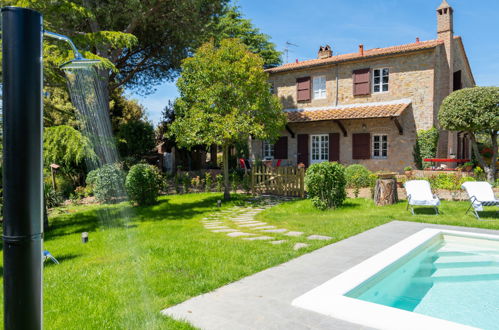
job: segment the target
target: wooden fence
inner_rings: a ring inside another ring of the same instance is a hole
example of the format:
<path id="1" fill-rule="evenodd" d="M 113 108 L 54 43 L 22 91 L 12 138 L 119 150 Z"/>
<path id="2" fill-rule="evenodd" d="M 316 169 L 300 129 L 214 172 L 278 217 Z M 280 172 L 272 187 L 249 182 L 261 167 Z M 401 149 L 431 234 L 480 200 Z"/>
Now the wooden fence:
<path id="1" fill-rule="evenodd" d="M 305 169 L 296 167 L 275 167 L 275 168 L 263 166 L 255 166 L 252 170 L 252 178 L 251 185 L 253 194 L 269 194 L 282 196 L 305 197 L 304 181 Z"/>

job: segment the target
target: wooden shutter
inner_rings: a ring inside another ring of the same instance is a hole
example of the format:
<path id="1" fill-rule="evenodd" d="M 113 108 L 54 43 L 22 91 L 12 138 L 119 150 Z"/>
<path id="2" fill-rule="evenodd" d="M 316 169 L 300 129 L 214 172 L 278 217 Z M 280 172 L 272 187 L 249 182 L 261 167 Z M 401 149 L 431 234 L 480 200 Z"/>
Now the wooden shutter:
<path id="1" fill-rule="evenodd" d="M 371 140 L 370 137 L 370 133 L 359 133 L 355 134 L 352 134 L 352 159 L 370 159 L 371 157 L 371 153 L 370 144 Z"/>
<path id="2" fill-rule="evenodd" d="M 329 136 L 329 161 L 335 161 L 339 162 L 340 158 L 340 134 L 338 133 L 330 133 Z"/>
<path id="3" fill-rule="evenodd" d="M 304 77 L 300 78 L 297 78 L 296 83 L 297 81 L 297 102 L 303 102 L 310 101 L 311 99 L 311 78 L 309 77 Z"/>
<path id="4" fill-rule="evenodd" d="M 353 70 L 353 95 L 355 96 L 362 95 L 366 95 L 370 94 L 371 87 L 370 86 L 370 71 L 369 67 L 364 69 Z"/>
<path id="5" fill-rule="evenodd" d="M 309 160 L 309 135 L 307 134 L 298 134 L 297 139 L 297 159 L 298 163 L 302 163 L 306 166 L 308 166 Z"/>
<path id="6" fill-rule="evenodd" d="M 278 140 L 274 146 L 274 158 L 277 159 L 287 159 L 288 157 L 288 138 L 287 136 L 283 136 L 278 139 Z"/>

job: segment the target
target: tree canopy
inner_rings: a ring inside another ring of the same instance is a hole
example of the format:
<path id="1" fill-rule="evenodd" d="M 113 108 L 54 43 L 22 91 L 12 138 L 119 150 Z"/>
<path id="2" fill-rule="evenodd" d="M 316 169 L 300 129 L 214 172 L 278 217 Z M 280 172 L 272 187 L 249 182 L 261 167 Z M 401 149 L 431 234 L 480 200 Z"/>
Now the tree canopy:
<path id="1" fill-rule="evenodd" d="M 270 92 L 267 73 L 263 69 L 263 59 L 253 52 L 238 39 L 226 39 L 221 41 L 219 48 L 210 42 L 203 45 L 196 51 L 194 56 L 184 60 L 182 66 L 182 73 L 177 83 L 180 95 L 175 104 L 175 119 L 170 128 L 170 134 L 175 136 L 177 143 L 184 148 L 196 145 L 222 145 L 224 152 L 224 168 L 226 184 L 225 191 L 226 198 L 229 198 L 228 185 L 228 150 L 229 146 L 239 141 L 246 141 L 250 135 L 258 139 L 275 140 L 285 124 L 285 119 L 279 99 Z"/>
<path id="2" fill-rule="evenodd" d="M 44 131 L 44 140 L 43 144 L 44 152 L 44 161 L 47 166 L 53 163 L 60 165 L 63 170 L 79 167 L 87 159 L 94 159 L 96 156 L 90 144 L 90 141 L 78 131 L 72 127 L 65 125 L 60 125 L 47 128 Z"/>
<path id="3" fill-rule="evenodd" d="M 229 38 L 236 38 L 241 40 L 246 45 L 247 45 L 250 51 L 261 56 L 264 61 L 264 67 L 273 67 L 281 64 L 281 53 L 275 49 L 275 44 L 269 41 L 270 37 L 268 35 L 261 33 L 259 29 L 253 26 L 251 20 L 243 18 L 240 8 L 235 6 L 232 6 L 227 8 L 226 12 L 221 16 L 214 28 L 213 37 L 216 43 L 219 44 L 221 40 Z"/>
<path id="4" fill-rule="evenodd" d="M 499 128 L 499 87 L 476 87 L 457 90 L 444 99 L 439 112 L 439 121 L 443 128 L 455 131 L 464 131 L 469 134 L 475 156 L 487 174 L 488 181 L 493 181 L 495 177 L 498 144 L 497 140 Z M 479 153 L 476 138 L 477 134 L 483 134 L 490 138 L 490 144 L 492 145 L 493 153 L 490 165 L 486 164 L 481 154 Z"/>
<path id="5" fill-rule="evenodd" d="M 44 13 L 45 29 L 70 36 L 85 56 L 91 58 L 98 57 L 104 61 L 104 65 L 109 69 L 109 84 L 110 90 L 121 87 L 125 87 L 145 92 L 150 91 L 152 86 L 168 79 L 172 79 L 179 68 L 182 60 L 204 41 L 209 33 L 209 29 L 224 10 L 227 0 L 199 0 L 177 1 L 142 0 L 63 0 L 57 1 L 35 0 L 5 0 L 5 4 L 32 8 Z M 51 49 L 52 56 L 68 59 L 73 55 L 67 46 L 60 46 L 61 50 Z M 47 40 L 48 43 L 62 45 L 60 41 Z"/>

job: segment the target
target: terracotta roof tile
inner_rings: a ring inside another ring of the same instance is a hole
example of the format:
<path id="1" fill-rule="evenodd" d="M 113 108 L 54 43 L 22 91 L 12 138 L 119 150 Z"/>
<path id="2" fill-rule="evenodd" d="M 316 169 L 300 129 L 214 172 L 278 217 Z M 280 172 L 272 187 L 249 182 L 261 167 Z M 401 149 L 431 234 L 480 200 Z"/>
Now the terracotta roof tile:
<path id="1" fill-rule="evenodd" d="M 323 59 L 316 59 L 303 61 L 296 63 L 289 63 L 276 67 L 267 69 L 266 72 L 273 73 L 287 71 L 304 68 L 332 64 L 347 61 L 373 57 L 377 56 L 398 54 L 408 52 L 433 48 L 443 43 L 443 40 L 432 40 L 428 41 L 423 41 L 402 45 L 394 46 L 383 48 L 376 48 L 365 50 L 362 56 L 359 52 L 338 55 Z"/>
<path id="2" fill-rule="evenodd" d="M 382 118 L 387 118 L 400 116 L 403 111 L 407 108 L 410 103 L 402 103 L 398 104 L 382 104 L 378 105 L 374 104 L 353 106 L 351 107 L 344 107 L 321 110 L 292 110 L 286 112 L 287 116 L 288 122 L 304 122 L 315 121 L 334 120 L 357 119 Z"/>

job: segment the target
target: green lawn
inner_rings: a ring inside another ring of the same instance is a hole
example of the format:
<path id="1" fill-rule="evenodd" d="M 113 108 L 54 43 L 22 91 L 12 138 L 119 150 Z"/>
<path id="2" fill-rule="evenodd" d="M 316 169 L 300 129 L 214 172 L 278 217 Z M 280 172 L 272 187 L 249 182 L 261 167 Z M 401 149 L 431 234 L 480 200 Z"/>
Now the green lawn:
<path id="1" fill-rule="evenodd" d="M 200 219 L 216 210 L 216 200 L 221 198 L 221 194 L 191 194 L 161 197 L 158 204 L 152 207 L 132 208 L 125 204 L 110 206 L 76 206 L 63 209 L 61 213 L 50 218 L 51 230 L 46 234 L 45 247 L 62 262 L 59 266 L 46 262 L 44 274 L 44 319 L 46 329 L 100 329 L 104 328 L 151 329 L 191 329 L 188 324 L 175 321 L 159 314 L 160 310 L 272 266 L 279 264 L 333 241 L 312 241 L 310 247 L 293 252 L 292 245 L 300 238 L 291 238 L 289 243 L 274 245 L 264 241 L 247 241 L 210 232 L 201 225 Z M 315 210 L 307 199 L 283 203 L 256 216 L 267 222 L 287 229 L 332 236 L 337 241 L 395 219 L 499 229 L 499 221 L 477 221 L 470 215 L 464 216 L 467 204 L 463 202 L 443 202 L 441 216 L 423 214 L 411 216 L 402 203 L 386 207 L 374 207 L 371 201 L 360 199 L 349 199 L 341 209 L 322 212 Z M 243 202 L 244 197 L 237 197 L 230 203 L 225 203 L 223 209 Z M 86 245 L 81 243 L 82 231 L 88 231 L 90 240 Z"/>

